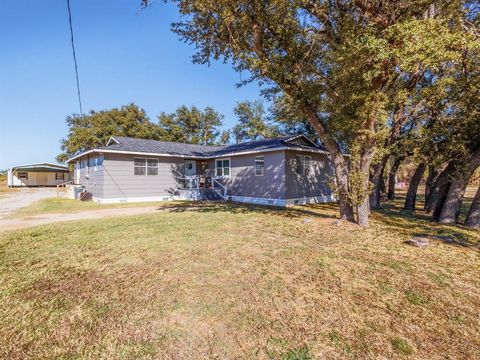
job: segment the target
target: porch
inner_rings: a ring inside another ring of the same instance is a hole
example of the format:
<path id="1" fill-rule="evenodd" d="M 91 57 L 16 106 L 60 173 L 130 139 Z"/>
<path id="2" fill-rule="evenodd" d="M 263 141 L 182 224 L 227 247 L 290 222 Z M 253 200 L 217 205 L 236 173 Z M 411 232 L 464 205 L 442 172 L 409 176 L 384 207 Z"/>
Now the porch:
<path id="1" fill-rule="evenodd" d="M 180 179 L 180 183 L 178 191 L 178 197 L 183 200 L 191 200 L 195 201 L 202 200 L 218 200 L 227 201 L 228 198 L 227 187 L 221 183 L 220 179 L 216 177 L 203 175 L 193 175 L 189 176 L 186 176 Z"/>

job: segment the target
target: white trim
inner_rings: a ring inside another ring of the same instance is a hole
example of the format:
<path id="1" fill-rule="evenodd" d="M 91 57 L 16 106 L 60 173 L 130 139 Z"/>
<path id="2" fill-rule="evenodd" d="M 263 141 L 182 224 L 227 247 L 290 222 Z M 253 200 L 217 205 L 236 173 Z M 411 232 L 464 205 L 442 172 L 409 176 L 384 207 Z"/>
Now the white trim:
<path id="1" fill-rule="evenodd" d="M 297 205 L 301 205 L 315 203 L 326 203 L 335 202 L 336 200 L 334 194 L 329 194 L 331 195 L 323 195 L 308 197 L 286 199 L 286 206 Z"/>
<path id="2" fill-rule="evenodd" d="M 233 196 L 229 195 L 231 196 L 226 196 L 229 201 L 245 203 L 261 205 L 279 206 L 283 206 L 282 207 L 286 205 L 286 199 L 264 198 L 249 197 L 241 196 Z"/>
<path id="3" fill-rule="evenodd" d="M 98 203 L 103 204 L 113 203 L 134 202 L 152 202 L 169 201 L 178 200 L 178 197 L 173 196 L 169 196 L 165 196 L 143 197 L 120 198 L 109 198 L 105 199 L 105 198 L 92 197 L 92 200 Z"/>
<path id="4" fill-rule="evenodd" d="M 74 156 L 66 161 L 67 163 L 78 158 L 94 152 L 103 153 L 110 153 L 125 154 L 145 156 L 156 157 L 176 157 L 194 159 L 207 159 L 204 157 L 196 156 L 192 156 L 173 154 L 157 153 L 143 152 L 121 151 L 117 150 L 99 149 L 92 149 Z"/>
<path id="5" fill-rule="evenodd" d="M 290 138 L 283 140 L 285 142 L 289 142 L 296 139 L 300 137 L 302 137 L 312 144 L 316 147 L 319 148 L 318 144 L 315 143 L 305 135 L 303 134 L 300 134 L 293 136 Z"/>
<path id="6" fill-rule="evenodd" d="M 308 197 L 286 199 L 268 198 L 247 197 L 243 196 L 228 196 L 228 200 L 235 202 L 255 204 L 261 205 L 280 206 L 284 207 L 285 206 L 299 205 L 315 203 L 321 203 L 336 202 L 335 198 L 333 194 L 329 195 L 323 195 Z"/>
<path id="7" fill-rule="evenodd" d="M 160 174 L 159 167 L 159 163 L 158 158 L 148 156 L 150 157 L 134 157 L 133 162 L 133 168 L 134 170 L 133 175 L 136 176 L 159 176 Z M 152 166 L 148 166 L 148 160 L 156 160 L 157 164 L 156 169 L 157 167 L 157 174 L 149 175 L 148 173 L 148 169 L 151 168 L 156 168 Z M 144 168 L 145 170 L 145 175 L 139 175 L 135 174 L 135 168 Z M 143 160 L 145 160 L 145 166 L 139 166 L 135 165 L 135 161 L 136 159 Z"/>
<path id="8" fill-rule="evenodd" d="M 265 173 L 265 158 L 262 154 L 261 156 L 255 156 L 254 159 L 254 176 L 259 177 L 264 177 Z M 262 172 L 261 174 L 257 174 L 256 170 L 257 170 L 256 166 L 257 158 L 261 158 L 259 157 L 263 158 L 263 165 Z"/>
<path id="9" fill-rule="evenodd" d="M 217 159 L 218 155 L 206 156 L 196 156 L 175 154 L 161 153 L 141 152 L 123 151 L 119 150 L 97 149 L 92 149 L 74 156 L 70 158 L 66 161 L 67 164 L 73 160 L 86 155 L 94 152 L 105 153 L 129 154 L 134 155 L 152 156 L 163 157 L 174 157 L 201 160 Z M 314 149 L 298 148 L 285 146 L 275 148 L 255 150 L 249 151 L 228 153 L 222 154 L 222 158 L 233 156 L 246 155 L 251 154 L 272 152 L 279 151 L 285 151 L 289 150 L 294 151 L 300 151 L 316 153 L 322 153 L 328 155 L 328 151 L 326 151 L 319 149 Z"/>
<path id="10" fill-rule="evenodd" d="M 336 200 L 333 194 L 329 195 L 323 195 L 308 197 L 286 199 L 268 198 L 263 198 L 239 196 L 228 196 L 229 201 L 261 205 L 280 206 L 284 207 L 285 206 L 300 205 L 314 203 L 322 203 L 335 202 Z M 188 200 L 181 194 L 179 195 L 172 195 L 148 197 L 113 198 L 103 199 L 105 198 L 92 197 L 92 200 L 98 203 L 105 204 L 111 203 L 134 202 L 154 202 L 180 200 Z"/>
<path id="11" fill-rule="evenodd" d="M 215 158 L 214 161 L 214 170 L 215 178 L 230 178 L 232 174 L 232 165 L 231 158 L 229 157 L 223 157 L 219 158 Z M 220 161 L 227 160 L 229 161 L 229 175 L 224 175 L 223 172 L 224 167 L 222 165 L 222 174 L 221 176 L 217 175 L 217 161 L 218 161 L 222 160 Z"/>
<path id="12" fill-rule="evenodd" d="M 115 143 L 120 144 L 120 142 L 112 136 L 111 136 L 108 141 L 107 140 L 106 146 L 109 146 L 111 141 L 113 140 Z"/>

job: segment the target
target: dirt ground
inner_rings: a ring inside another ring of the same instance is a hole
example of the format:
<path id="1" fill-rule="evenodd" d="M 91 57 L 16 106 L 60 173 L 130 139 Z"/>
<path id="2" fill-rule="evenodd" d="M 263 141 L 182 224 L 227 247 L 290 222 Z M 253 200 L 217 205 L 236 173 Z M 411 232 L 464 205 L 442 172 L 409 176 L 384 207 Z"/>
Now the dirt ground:
<path id="1" fill-rule="evenodd" d="M 0 219 L 3 219 L 17 210 L 21 208 L 26 207 L 39 200 L 42 199 L 56 196 L 56 188 L 22 188 L 15 191 L 4 193 L 4 196 L 0 198 Z"/>

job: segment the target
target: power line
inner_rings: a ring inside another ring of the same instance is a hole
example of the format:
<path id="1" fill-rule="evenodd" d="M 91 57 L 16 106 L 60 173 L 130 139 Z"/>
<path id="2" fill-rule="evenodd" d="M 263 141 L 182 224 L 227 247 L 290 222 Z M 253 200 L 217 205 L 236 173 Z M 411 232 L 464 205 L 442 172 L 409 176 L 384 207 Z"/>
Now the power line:
<path id="1" fill-rule="evenodd" d="M 74 40 L 71 11 L 70 4 L 70 0 L 66 0 L 67 2 L 68 14 L 69 20 L 69 24 L 71 39 L 71 44 L 73 56 L 75 70 L 76 78 L 77 92 L 80 111 L 80 115 L 84 114 L 83 113 L 82 108 L 81 96 L 79 79 L 78 68 L 75 49 Z"/>

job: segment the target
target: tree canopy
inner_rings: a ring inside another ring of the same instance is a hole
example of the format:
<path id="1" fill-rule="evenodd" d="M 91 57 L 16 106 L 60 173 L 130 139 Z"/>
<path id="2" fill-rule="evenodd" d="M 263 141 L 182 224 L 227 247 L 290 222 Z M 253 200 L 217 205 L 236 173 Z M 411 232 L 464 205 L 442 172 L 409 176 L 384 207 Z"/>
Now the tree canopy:
<path id="1" fill-rule="evenodd" d="M 234 112 L 238 119 L 238 124 L 235 125 L 231 131 L 237 143 L 252 141 L 279 136 L 280 130 L 278 127 L 270 123 L 266 116 L 266 111 L 262 102 L 257 100 L 258 101 L 249 101 L 239 102 L 234 109 Z"/>
<path id="2" fill-rule="evenodd" d="M 180 38 L 195 45 L 197 51 L 193 58 L 194 62 L 206 64 L 213 60 L 231 61 L 236 70 L 249 72 L 252 76 L 242 83 L 257 81 L 263 86 L 263 94 L 269 98 L 285 97 L 298 113 L 298 119 L 307 119 L 331 155 L 335 168 L 337 189 L 342 217 L 353 221 L 356 208 L 356 222 L 367 227 L 370 210 L 369 195 L 372 189 L 371 173 L 377 173 L 376 165 L 384 162 L 390 148 L 397 140 L 398 133 L 423 102 L 419 94 L 423 80 L 441 78 L 444 65 L 459 63 L 466 48 L 477 39 L 477 18 L 470 13 L 478 10 L 467 1 L 443 0 L 433 3 L 427 0 L 409 1 L 319 1 L 303 0 L 294 2 L 283 0 L 268 2 L 237 0 L 176 0 L 182 18 L 172 26 Z M 344 149 L 351 155 L 348 161 L 343 156 Z"/>
<path id="3" fill-rule="evenodd" d="M 159 136 L 160 140 L 194 144 L 209 145 L 217 144 L 220 140 L 222 121 L 224 116 L 216 111 L 211 107 L 206 107 L 203 111 L 194 106 L 189 108 L 185 105 L 179 107 L 173 114 L 162 113 L 158 116 L 159 124 Z"/>
<path id="4" fill-rule="evenodd" d="M 62 152 L 56 157 L 59 162 L 63 162 L 78 153 L 97 146 L 104 146 L 111 136 L 124 136 L 148 139 L 159 139 L 158 126 L 150 122 L 148 117 L 143 109 L 132 103 L 128 105 L 108 110 L 96 111 L 91 110 L 88 114 L 80 115 L 74 115 L 66 117 L 66 121 L 68 128 L 68 136 L 61 141 L 61 148 Z"/>

